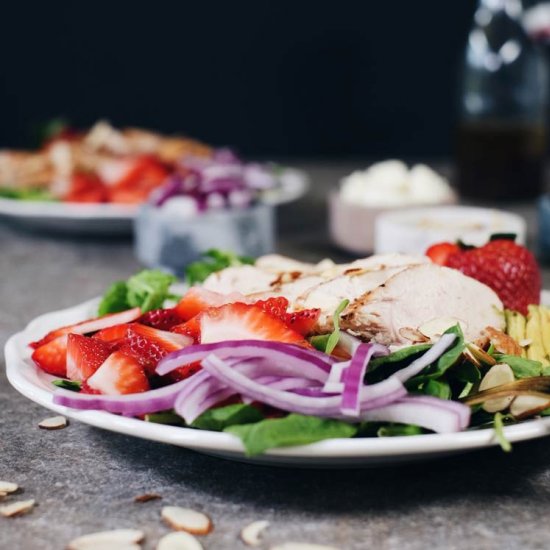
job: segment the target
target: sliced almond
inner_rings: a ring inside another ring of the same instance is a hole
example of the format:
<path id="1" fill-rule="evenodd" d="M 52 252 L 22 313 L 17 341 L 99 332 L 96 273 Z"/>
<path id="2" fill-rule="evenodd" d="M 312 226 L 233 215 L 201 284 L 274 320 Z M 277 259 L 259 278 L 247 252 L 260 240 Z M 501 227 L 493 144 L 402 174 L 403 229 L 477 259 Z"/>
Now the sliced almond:
<path id="1" fill-rule="evenodd" d="M 156 547 L 156 550 L 201 550 L 204 548 L 199 541 L 192 535 L 183 531 L 168 533 L 160 539 Z"/>
<path id="2" fill-rule="evenodd" d="M 549 407 L 550 407 L 550 398 L 525 395 L 526 396 L 517 396 L 513 401 L 510 407 L 510 412 L 515 418 L 522 419 L 536 414 Z"/>
<path id="3" fill-rule="evenodd" d="M 404 338 L 414 343 L 426 342 L 429 341 L 429 338 L 417 330 L 410 327 L 403 327 L 399 329 L 399 334 Z"/>
<path id="4" fill-rule="evenodd" d="M 4 505 L 0 507 L 0 514 L 5 517 L 14 517 L 22 515 L 27 513 L 31 511 L 35 504 L 35 499 L 30 499 L 28 500 L 15 502 L 10 504 Z"/>
<path id="5" fill-rule="evenodd" d="M 430 339 L 434 338 L 439 337 L 448 329 L 454 326 L 458 323 L 461 327 L 464 333 L 466 327 L 464 322 L 456 318 L 450 317 L 439 317 L 431 320 L 425 323 L 421 326 L 417 328 L 423 335 Z"/>
<path id="6" fill-rule="evenodd" d="M 142 531 L 135 529 L 117 529 L 113 530 L 97 532 L 81 536 L 71 541 L 67 546 L 68 550 L 93 550 L 122 549 L 139 548 L 138 543 L 142 541 L 145 535 Z"/>
<path id="7" fill-rule="evenodd" d="M 265 529 L 269 526 L 269 522 L 265 520 L 259 520 L 249 524 L 241 530 L 240 537 L 244 543 L 250 546 L 259 546 L 261 543 L 261 535 L 264 529 Z"/>
<path id="8" fill-rule="evenodd" d="M 482 365 L 489 366 L 494 366 L 497 362 L 493 357 L 486 352 L 480 347 L 475 344 L 469 343 L 471 344 L 467 344 L 467 349 L 474 358 Z"/>
<path id="9" fill-rule="evenodd" d="M 149 501 L 162 499 L 162 496 L 158 494 L 154 493 L 144 493 L 146 494 L 139 495 L 134 498 L 134 502 L 138 503 L 142 503 L 149 502 Z"/>
<path id="10" fill-rule="evenodd" d="M 482 380 L 479 387 L 479 392 L 494 388 L 498 386 L 511 383 L 515 381 L 515 377 L 511 368 L 508 364 L 501 363 L 491 367 Z M 493 413 L 506 409 L 510 404 L 514 398 L 513 396 L 509 396 L 505 397 L 493 399 L 484 402 L 482 407 L 486 412 Z"/>
<path id="11" fill-rule="evenodd" d="M 175 506 L 164 506 L 161 511 L 161 517 L 169 526 L 178 531 L 185 531 L 197 535 L 204 535 L 208 533 L 214 528 L 211 520 L 206 514 L 191 509 Z"/>
<path id="12" fill-rule="evenodd" d="M 12 493 L 18 490 L 19 486 L 15 483 L 0 480 L 0 492 L 3 493 Z"/>
<path id="13" fill-rule="evenodd" d="M 287 542 L 271 547 L 270 550 L 339 550 L 338 548 L 330 546 L 314 544 L 298 542 Z"/>
<path id="14" fill-rule="evenodd" d="M 67 419 L 63 416 L 53 416 L 55 417 L 50 417 L 43 420 L 38 424 L 39 428 L 49 430 L 55 430 L 65 428 L 67 425 Z"/>

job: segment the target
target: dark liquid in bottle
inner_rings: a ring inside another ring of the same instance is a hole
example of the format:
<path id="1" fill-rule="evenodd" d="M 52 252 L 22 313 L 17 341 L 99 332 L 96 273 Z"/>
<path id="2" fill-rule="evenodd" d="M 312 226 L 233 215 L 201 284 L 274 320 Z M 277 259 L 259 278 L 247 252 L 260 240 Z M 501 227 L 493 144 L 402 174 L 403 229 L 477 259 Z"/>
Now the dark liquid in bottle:
<path id="1" fill-rule="evenodd" d="M 458 184 L 461 193 L 467 197 L 482 199 L 507 200 L 530 199 L 540 195 L 544 188 L 545 138 L 545 131 L 543 126 L 506 123 L 478 122 L 474 123 L 464 123 L 459 127 L 457 149 Z"/>

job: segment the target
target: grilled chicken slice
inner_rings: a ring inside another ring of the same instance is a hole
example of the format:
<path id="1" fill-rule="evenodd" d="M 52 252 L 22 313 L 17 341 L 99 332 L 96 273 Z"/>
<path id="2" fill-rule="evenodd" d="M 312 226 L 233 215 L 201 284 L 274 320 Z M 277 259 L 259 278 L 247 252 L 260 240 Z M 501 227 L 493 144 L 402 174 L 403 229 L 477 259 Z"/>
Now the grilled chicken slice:
<path id="1" fill-rule="evenodd" d="M 425 264 L 408 267 L 394 275 L 381 285 L 357 299 L 342 315 L 342 327 L 368 339 L 373 339 L 384 344 L 410 344 L 410 338 L 405 337 L 411 330 L 422 332 L 423 328 L 429 324 L 433 327 L 439 320 L 444 319 L 447 326 L 459 322 L 464 332 L 466 339 L 472 341 L 480 335 L 485 327 L 490 326 L 500 329 L 504 328 L 503 304 L 494 291 L 485 285 L 455 270 L 433 264 Z"/>
<path id="2" fill-rule="evenodd" d="M 230 267 L 209 275 L 202 285 L 205 289 L 225 294 L 229 294 L 233 292 L 239 292 L 244 295 L 272 291 L 272 284 L 276 284 L 279 275 L 267 272 L 250 265 L 244 265 L 242 266 Z"/>
<path id="3" fill-rule="evenodd" d="M 404 265 L 383 269 L 374 270 L 350 269 L 344 274 L 322 282 L 308 289 L 300 296 L 296 300 L 294 305 L 295 309 L 314 308 L 321 308 L 321 313 L 317 325 L 317 329 L 320 333 L 332 330 L 333 324 L 332 317 L 335 311 L 342 301 L 346 299 L 352 304 L 358 298 L 380 286 L 392 276 L 408 267 Z"/>
<path id="4" fill-rule="evenodd" d="M 311 263 L 301 262 L 285 256 L 277 254 L 270 254 L 259 257 L 256 261 L 255 266 L 262 270 L 274 273 L 294 273 L 298 272 L 304 274 L 317 274 L 330 269 L 336 265 L 329 259 L 325 259 L 316 264 Z"/>

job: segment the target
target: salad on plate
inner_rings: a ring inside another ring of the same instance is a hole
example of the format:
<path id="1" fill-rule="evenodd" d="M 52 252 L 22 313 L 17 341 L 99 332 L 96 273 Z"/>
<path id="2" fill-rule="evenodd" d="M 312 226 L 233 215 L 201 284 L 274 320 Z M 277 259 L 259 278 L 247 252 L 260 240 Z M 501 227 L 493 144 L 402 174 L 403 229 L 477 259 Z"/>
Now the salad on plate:
<path id="1" fill-rule="evenodd" d="M 426 256 L 378 255 L 339 265 L 327 259 L 315 265 L 276 255 L 262 256 L 255 261 L 215 250 L 188 267 L 186 285 L 162 271 L 146 270 L 112 285 L 101 299 L 96 317 L 54 329 L 30 345 L 35 366 L 53 377 L 55 404 L 82 410 L 100 410 L 157 423 L 230 433 L 241 439 L 247 455 L 257 455 L 273 448 L 307 444 L 326 439 L 403 436 L 421 437 L 427 433 L 450 433 L 491 426 L 504 449 L 510 447 L 502 432 L 503 425 L 550 413 L 550 309 L 540 304 L 541 279 L 536 261 L 529 251 L 502 235 L 479 248 L 444 242 L 429 248 Z"/>
<path id="2" fill-rule="evenodd" d="M 0 150 L 0 198 L 22 201 L 91 204 L 136 205 L 148 201 L 160 207 L 183 203 L 186 211 L 198 212 L 208 209 L 245 207 L 257 200 L 280 200 L 280 195 L 300 194 L 303 186 L 303 176 L 290 169 L 284 169 L 275 165 L 244 162 L 228 149 L 218 149 L 187 137 L 162 135 L 148 130 L 133 128 L 117 129 L 105 121 L 100 121 L 87 131 L 80 131 L 58 121 L 51 124 L 39 149 L 35 151 Z"/>

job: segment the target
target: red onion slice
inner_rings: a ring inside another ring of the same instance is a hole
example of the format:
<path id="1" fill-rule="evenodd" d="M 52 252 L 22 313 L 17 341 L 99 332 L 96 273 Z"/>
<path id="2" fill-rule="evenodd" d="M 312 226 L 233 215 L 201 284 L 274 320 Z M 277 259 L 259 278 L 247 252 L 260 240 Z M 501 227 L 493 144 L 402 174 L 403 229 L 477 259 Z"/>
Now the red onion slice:
<path id="1" fill-rule="evenodd" d="M 368 364 L 373 355 L 386 355 L 390 352 L 386 347 L 379 344 L 360 344 L 357 348 L 348 367 L 341 372 L 341 380 L 344 386 L 342 395 L 341 412 L 345 415 L 356 417 L 360 414 L 360 402 L 359 400 L 360 390 L 364 383 L 364 379 Z"/>
<path id="2" fill-rule="evenodd" d="M 54 392 L 53 403 L 82 410 L 101 410 L 113 413 L 135 416 L 172 409 L 177 397 L 188 380 L 184 380 L 171 385 L 137 394 L 117 395 L 99 395 L 78 393 L 60 388 Z"/>
<path id="3" fill-rule="evenodd" d="M 223 359 L 230 357 L 262 357 L 271 363 L 285 365 L 292 369 L 294 374 L 299 373 L 304 377 L 319 381 L 324 383 L 335 359 L 321 352 L 279 342 L 259 340 L 234 340 L 214 343 L 195 345 L 173 352 L 161 360 L 156 369 L 157 374 L 164 375 L 179 367 L 196 361 L 200 361 L 213 352 L 219 357 Z"/>
<path id="4" fill-rule="evenodd" d="M 402 398 L 395 402 L 379 408 L 361 413 L 362 421 L 387 422 L 392 422 L 417 425 L 431 430 L 438 433 L 451 433 L 464 430 L 469 425 L 470 413 L 470 408 L 459 403 L 428 396 L 411 396 Z"/>
<path id="5" fill-rule="evenodd" d="M 340 414 L 341 396 L 333 395 L 314 397 L 305 396 L 264 386 L 247 377 L 214 354 L 210 354 L 202 363 L 203 369 L 242 395 L 283 410 L 326 417 L 332 417 Z M 405 395 L 406 391 L 400 381 L 394 378 L 390 378 L 379 383 L 368 386 L 363 386 L 360 391 L 361 410 L 367 410 L 388 404 Z"/>

